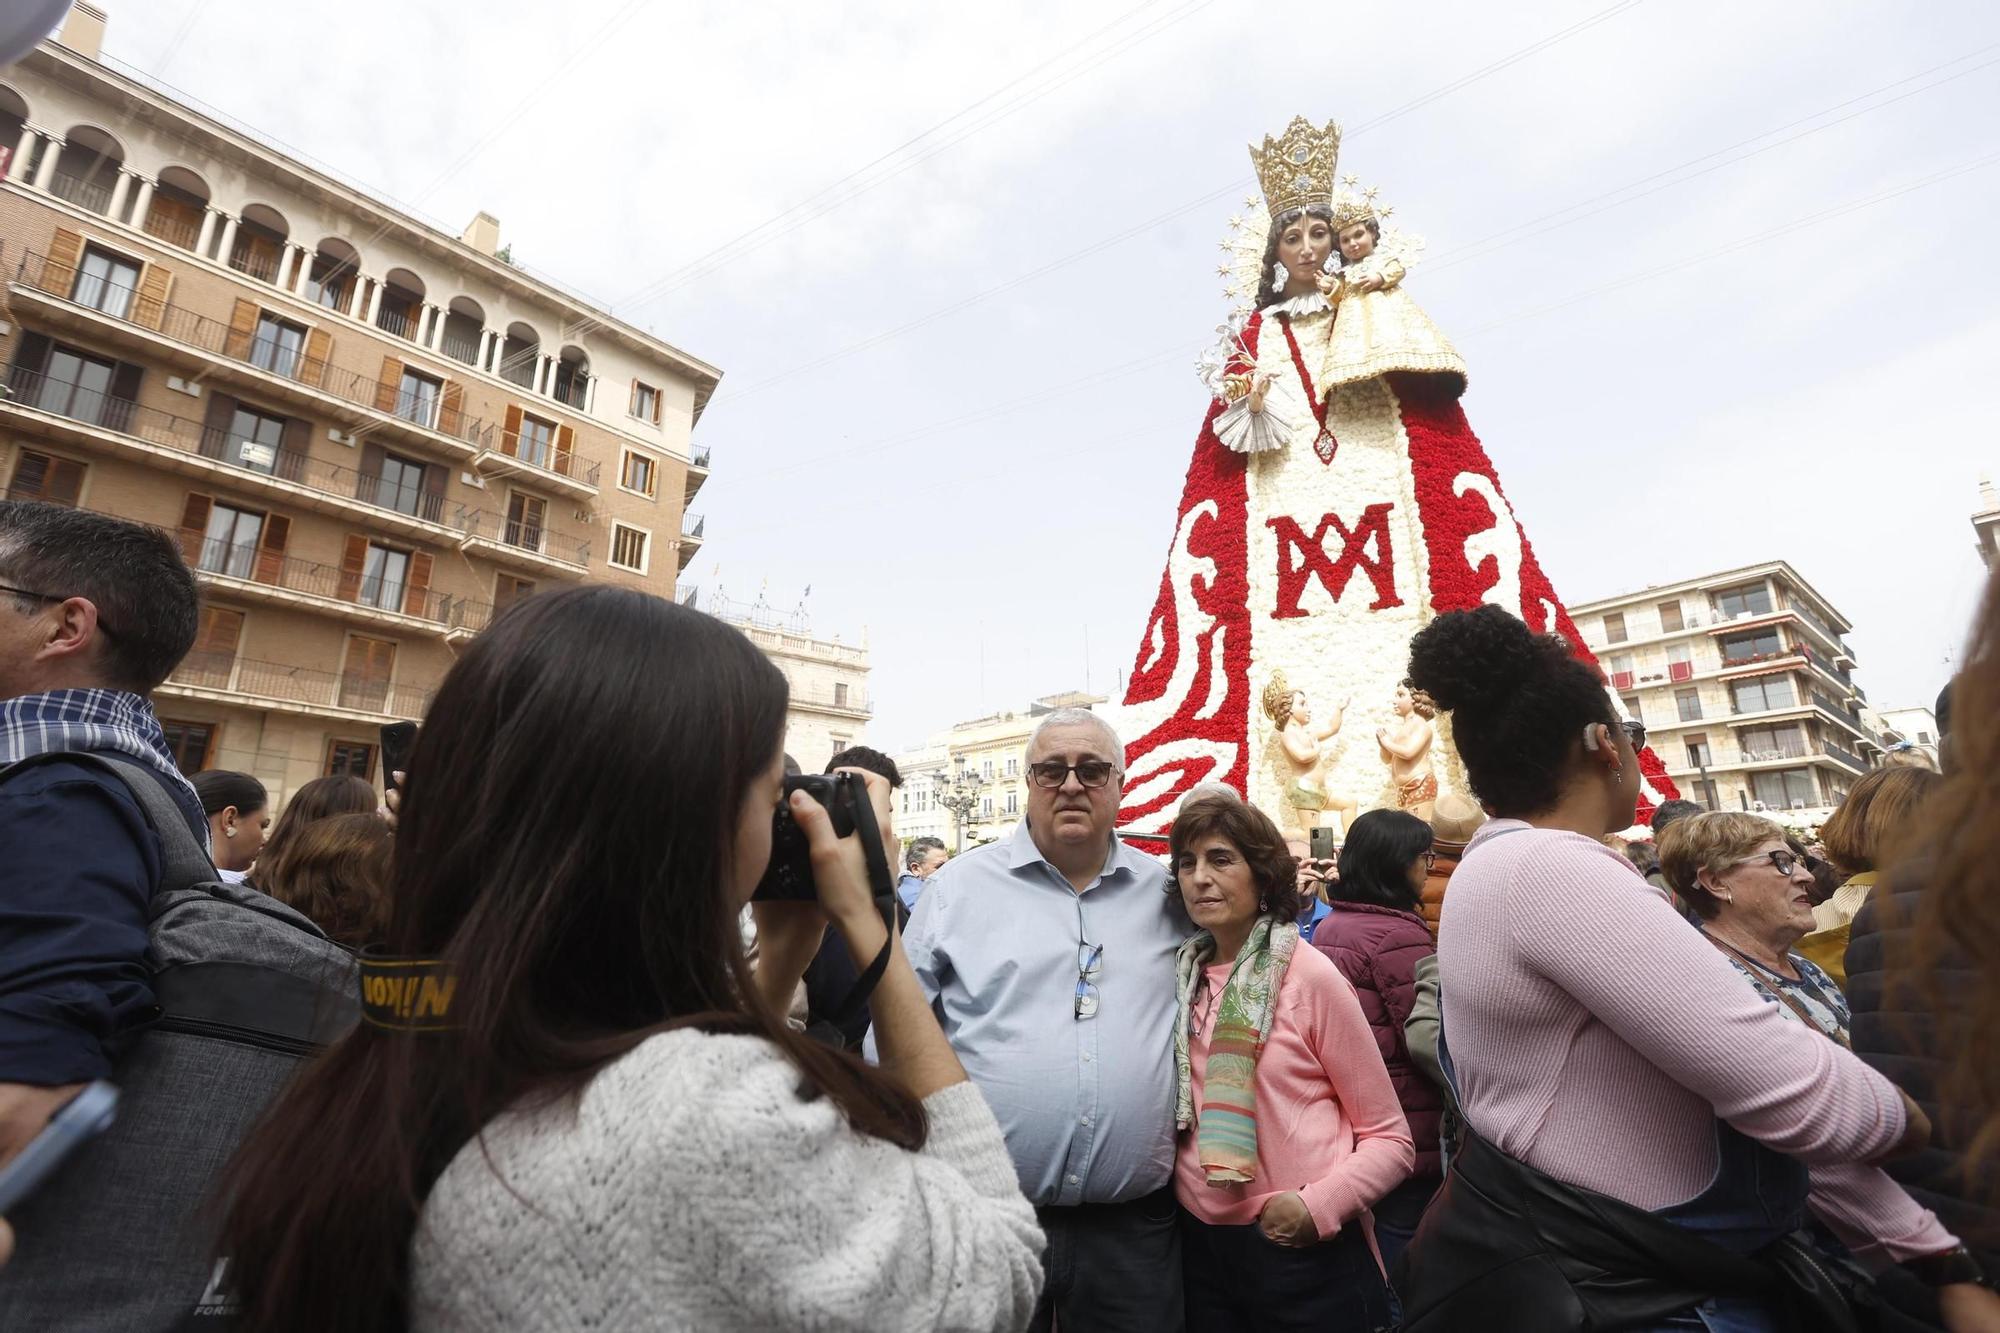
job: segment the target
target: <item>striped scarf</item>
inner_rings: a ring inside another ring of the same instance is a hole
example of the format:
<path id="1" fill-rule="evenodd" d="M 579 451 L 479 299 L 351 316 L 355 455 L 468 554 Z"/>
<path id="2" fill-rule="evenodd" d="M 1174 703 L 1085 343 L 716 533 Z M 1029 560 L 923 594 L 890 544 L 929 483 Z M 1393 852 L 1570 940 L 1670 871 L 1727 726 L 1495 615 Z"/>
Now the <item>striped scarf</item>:
<path id="1" fill-rule="evenodd" d="M 1177 1083 L 1176 1122 L 1180 1130 L 1196 1124 L 1198 1158 L 1210 1185 L 1223 1186 L 1252 1181 L 1257 1173 L 1256 1065 L 1274 1022 L 1277 994 L 1300 936 L 1297 925 L 1266 914 L 1253 925 L 1219 998 L 1205 1068 L 1203 1096 L 1199 1117 L 1195 1116 L 1190 1048 L 1193 994 L 1206 964 L 1216 951 L 1213 935 L 1204 930 L 1182 945 L 1177 954 L 1177 993 L 1181 1017 L 1175 1036 Z"/>
<path id="2" fill-rule="evenodd" d="M 191 814 L 205 846 L 207 841 L 206 821 L 200 818 L 201 800 L 176 765 L 151 704 L 138 694 L 113 689 L 90 688 L 61 690 L 21 696 L 0 702 L 0 767 L 44 753 L 109 751 L 133 758 L 159 773 L 182 807 Z"/>

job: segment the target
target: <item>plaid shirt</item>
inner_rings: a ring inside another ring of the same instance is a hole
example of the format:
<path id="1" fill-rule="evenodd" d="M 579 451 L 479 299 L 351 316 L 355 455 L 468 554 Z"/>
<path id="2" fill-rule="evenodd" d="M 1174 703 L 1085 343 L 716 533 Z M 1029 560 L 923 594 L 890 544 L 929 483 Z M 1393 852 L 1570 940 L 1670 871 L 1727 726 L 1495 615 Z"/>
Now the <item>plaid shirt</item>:
<path id="1" fill-rule="evenodd" d="M 200 810 L 200 798 L 178 769 L 150 703 L 141 695 L 112 689 L 91 688 L 62 690 L 17 697 L 0 704 L 0 768 L 31 756 L 57 751 L 109 751 L 129 756 L 157 771 L 183 807 Z M 204 820 L 202 831 L 204 845 L 207 839 Z"/>

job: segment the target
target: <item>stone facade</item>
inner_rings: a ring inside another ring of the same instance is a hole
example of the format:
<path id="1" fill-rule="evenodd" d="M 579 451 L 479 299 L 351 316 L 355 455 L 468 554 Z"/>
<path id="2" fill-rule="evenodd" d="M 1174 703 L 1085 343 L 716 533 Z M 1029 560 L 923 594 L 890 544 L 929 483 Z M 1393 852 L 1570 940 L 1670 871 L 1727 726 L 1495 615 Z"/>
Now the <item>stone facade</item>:
<path id="1" fill-rule="evenodd" d="M 377 727 L 419 715 L 455 653 L 505 605 L 536 590 L 601 580 L 668 596 L 700 544 L 700 522 L 684 514 L 708 471 L 691 435 L 720 372 L 499 257 L 497 224 L 483 215 L 459 238 L 72 49 L 48 42 L 0 75 L 0 233 L 4 310 L 0 312 L 0 476 L 7 494 L 111 512 L 177 532 L 204 588 L 202 639 L 155 700 L 185 768 L 233 767 L 262 778 L 278 803 L 306 779 L 347 770 L 377 781 Z"/>

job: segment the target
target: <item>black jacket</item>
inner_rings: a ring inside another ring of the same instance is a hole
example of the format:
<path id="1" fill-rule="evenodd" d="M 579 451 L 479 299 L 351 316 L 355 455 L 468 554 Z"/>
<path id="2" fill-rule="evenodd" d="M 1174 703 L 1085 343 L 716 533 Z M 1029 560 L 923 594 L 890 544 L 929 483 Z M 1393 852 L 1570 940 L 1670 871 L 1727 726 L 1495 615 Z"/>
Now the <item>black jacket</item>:
<path id="1" fill-rule="evenodd" d="M 1919 870 L 1881 882 L 1854 921 L 1846 957 L 1853 1051 L 1908 1093 L 1924 1110 L 1933 1124 L 1933 1145 L 1914 1157 L 1884 1164 L 1888 1172 L 1976 1253 L 1989 1274 L 2000 1273 L 2000 1208 L 1990 1201 L 2000 1197 L 2000 1170 L 1986 1168 L 1980 1181 L 1968 1181 L 1961 1152 L 1967 1127 L 1979 1121 L 1970 1108 L 1942 1106 L 1940 1092 L 1964 1032 L 1964 1003 L 1976 990 L 1977 980 L 1966 958 L 1947 954 L 1925 979 L 1911 975 L 1914 926 L 1926 876 Z M 1944 1003 L 1934 1005 L 1932 989 Z"/>

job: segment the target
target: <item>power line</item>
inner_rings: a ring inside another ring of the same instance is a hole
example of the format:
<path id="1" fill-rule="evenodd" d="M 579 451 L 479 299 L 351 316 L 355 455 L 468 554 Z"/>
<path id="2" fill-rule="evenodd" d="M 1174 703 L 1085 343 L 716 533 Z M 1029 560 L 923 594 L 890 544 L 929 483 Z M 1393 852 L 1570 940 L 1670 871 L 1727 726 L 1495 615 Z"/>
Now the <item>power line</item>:
<path id="1" fill-rule="evenodd" d="M 1170 209 L 1151 218 L 1020 275 L 933 312 L 796 367 L 782 371 L 737 390 L 720 389 L 715 400 L 734 403 L 795 376 L 867 350 L 1029 282 L 1055 272 L 1255 184 L 1254 177 L 1240 177 L 1228 185 Z M 1343 134 L 1349 140 L 1449 95 L 1637 6 L 1643 0 L 1621 0 L 1590 17 L 1517 50 L 1398 107 L 1363 122 Z"/>

